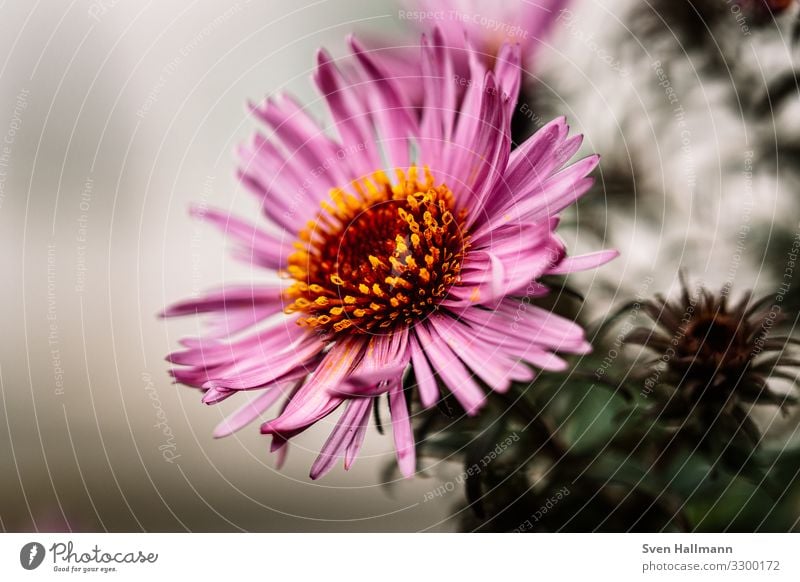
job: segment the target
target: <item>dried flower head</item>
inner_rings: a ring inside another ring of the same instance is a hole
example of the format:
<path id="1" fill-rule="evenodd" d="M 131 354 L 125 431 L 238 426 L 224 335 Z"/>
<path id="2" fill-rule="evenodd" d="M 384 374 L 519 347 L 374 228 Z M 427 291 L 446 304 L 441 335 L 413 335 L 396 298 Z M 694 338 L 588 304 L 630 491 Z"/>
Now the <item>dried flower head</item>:
<path id="1" fill-rule="evenodd" d="M 714 414 L 729 412 L 741 417 L 743 404 L 772 404 L 783 408 L 795 402 L 794 396 L 773 391 L 768 382 L 769 377 L 778 377 L 795 381 L 795 374 L 786 373 L 785 368 L 797 366 L 800 362 L 786 353 L 787 347 L 797 341 L 787 336 L 770 337 L 770 332 L 784 320 L 779 305 L 771 302 L 770 296 L 752 302 L 750 292 L 737 302 L 730 305 L 727 288 L 717 295 L 700 286 L 691 294 L 686 282 L 682 279 L 682 291 L 678 299 L 670 301 L 660 296 L 643 304 L 642 309 L 656 324 L 655 329 L 639 328 L 627 335 L 627 343 L 643 345 L 661 355 L 646 365 L 645 392 L 655 391 L 669 397 L 667 411 L 687 413 L 686 407 L 701 409 Z"/>

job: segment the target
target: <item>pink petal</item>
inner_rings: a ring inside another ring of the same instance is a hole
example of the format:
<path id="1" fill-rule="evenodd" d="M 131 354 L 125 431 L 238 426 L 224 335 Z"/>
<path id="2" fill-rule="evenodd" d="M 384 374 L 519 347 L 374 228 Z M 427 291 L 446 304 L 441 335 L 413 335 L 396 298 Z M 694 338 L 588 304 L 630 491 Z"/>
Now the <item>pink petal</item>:
<path id="1" fill-rule="evenodd" d="M 338 396 L 365 397 L 377 396 L 389 391 L 392 380 L 400 379 L 408 365 L 408 361 L 401 364 L 387 367 L 381 370 L 377 370 L 368 372 L 360 372 L 352 375 L 339 385 L 329 389 L 331 393 Z"/>
<path id="2" fill-rule="evenodd" d="M 500 49 L 496 59 L 495 69 L 494 69 L 499 88 L 504 96 L 507 110 L 506 117 L 510 120 L 517 103 L 521 78 L 521 54 L 519 45 L 513 45 L 505 42 Z"/>
<path id="3" fill-rule="evenodd" d="M 605 264 L 610 261 L 619 256 L 619 252 L 615 250 L 605 250 L 576 256 L 566 257 L 548 271 L 550 274 L 565 274 L 592 269 Z"/>
<path id="4" fill-rule="evenodd" d="M 255 398 L 245 404 L 219 424 L 213 431 L 214 438 L 219 438 L 227 436 L 239 430 L 261 415 L 265 411 L 279 398 L 284 394 L 280 387 L 276 386 L 265 390 Z"/>
<path id="5" fill-rule="evenodd" d="M 280 94 L 276 100 L 268 100 L 262 107 L 252 106 L 252 111 L 275 130 L 276 136 L 290 153 L 289 157 L 278 156 L 285 165 L 291 168 L 296 177 L 298 189 L 290 192 L 306 191 L 309 197 L 318 202 L 329 189 L 346 184 L 355 177 L 347 164 L 347 158 L 338 154 L 341 145 L 327 137 L 323 129 L 289 96 Z M 312 177 L 319 182 L 316 189 L 302 189 L 303 183 L 308 177 L 308 170 L 322 167 L 326 170 L 316 174 Z"/>
<path id="6" fill-rule="evenodd" d="M 279 417 L 262 425 L 261 429 L 262 433 L 291 435 L 306 428 L 329 414 L 342 402 L 342 398 L 331 395 L 330 389 L 345 380 L 352 372 L 354 366 L 363 357 L 365 345 L 361 338 L 346 338 L 337 342 L 325 356 L 322 362 L 311 377 L 289 401 L 285 410 Z"/>
<path id="7" fill-rule="evenodd" d="M 421 400 L 424 407 L 428 408 L 436 404 L 439 399 L 439 392 L 436 380 L 417 338 L 412 336 L 410 343 L 410 347 L 413 369 Z"/>
<path id="8" fill-rule="evenodd" d="M 401 473 L 407 478 L 412 477 L 416 469 L 415 443 L 408 408 L 401 383 L 397 382 L 393 384 L 392 388 L 389 393 L 391 419 L 397 459 Z"/>
<path id="9" fill-rule="evenodd" d="M 355 399 L 348 402 L 344 412 L 326 441 L 311 469 L 310 474 L 311 479 L 318 479 L 332 469 L 336 462 L 342 455 L 357 433 L 359 425 L 364 424 L 372 403 L 371 399 Z"/>
<path id="10" fill-rule="evenodd" d="M 291 250 L 290 243 L 286 244 L 272 235 L 245 221 L 220 211 L 212 209 L 193 207 L 190 212 L 193 216 L 209 222 L 239 245 L 240 257 L 267 268 L 276 269 L 283 267 Z"/>
<path id="11" fill-rule="evenodd" d="M 462 406 L 469 415 L 475 415 L 485 402 L 485 395 L 472 378 L 470 374 L 452 351 L 450 347 L 432 336 L 427 329 L 428 324 L 422 324 L 415 327 L 415 332 L 426 355 L 436 369 L 439 375 Z"/>
<path id="12" fill-rule="evenodd" d="M 323 49 L 318 54 L 318 66 L 314 75 L 315 82 L 325 99 L 335 126 L 342 139 L 343 149 L 355 148 L 358 153 L 350 156 L 350 164 L 354 171 L 356 177 L 366 176 L 381 167 L 368 112 L 364 105 L 363 95 L 346 81 L 329 56 Z"/>
<path id="13" fill-rule="evenodd" d="M 393 81 L 356 38 L 351 36 L 349 42 L 353 52 L 371 83 L 360 88 L 370 101 L 370 110 L 375 119 L 375 126 L 387 151 L 390 166 L 404 168 L 410 166 L 411 137 L 419 134 L 419 129 L 412 114 L 413 106 L 404 97 Z"/>
<path id="14" fill-rule="evenodd" d="M 349 470 L 355 461 L 362 445 L 365 436 L 368 423 L 369 407 L 359 423 L 357 424 L 356 429 L 345 451 L 345 457 L 344 464 L 345 470 Z M 370 406 L 374 406 L 376 405 L 374 400 L 372 400 Z"/>
<path id="15" fill-rule="evenodd" d="M 210 291 L 201 297 L 180 302 L 172 305 L 161 313 L 159 317 L 175 317 L 205 312 L 224 311 L 231 309 L 251 309 L 256 306 L 266 306 L 275 307 L 276 311 L 282 308 L 281 300 L 283 289 L 279 287 L 253 286 L 237 286 L 233 285 Z"/>
<path id="16" fill-rule="evenodd" d="M 228 373 L 223 376 L 213 378 L 207 383 L 207 387 L 221 387 L 242 390 L 256 388 L 278 379 L 292 370 L 302 366 L 312 360 L 326 345 L 317 338 L 310 335 L 283 352 L 274 356 L 266 361 L 257 362 L 241 361 L 239 366 L 248 365 L 249 370 L 236 373 Z"/>

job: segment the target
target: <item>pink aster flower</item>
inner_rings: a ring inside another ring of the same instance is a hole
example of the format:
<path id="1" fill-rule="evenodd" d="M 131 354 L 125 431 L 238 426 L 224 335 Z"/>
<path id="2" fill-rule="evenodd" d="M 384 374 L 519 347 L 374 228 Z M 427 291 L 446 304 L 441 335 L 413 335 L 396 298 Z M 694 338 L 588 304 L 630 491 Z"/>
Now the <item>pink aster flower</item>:
<path id="1" fill-rule="evenodd" d="M 559 212 L 588 190 L 597 155 L 564 167 L 581 144 L 581 136 L 569 136 L 564 118 L 553 121 L 512 152 L 508 125 L 520 81 L 519 48 L 505 45 L 492 71 L 466 46 L 470 77 L 458 92 L 451 72 L 457 56 L 436 32 L 432 43 L 422 37 L 422 76 L 412 81 L 423 86 L 425 98 L 421 111 L 409 102 L 404 91 L 354 38 L 350 42 L 359 73 L 349 78 L 322 50 L 314 78 L 329 110 L 337 136 L 331 137 L 293 100 L 279 96 L 251 109 L 273 132 L 269 138 L 259 135 L 241 150 L 240 180 L 255 194 L 263 212 L 260 227 L 212 209 L 195 212 L 221 229 L 236 243 L 236 256 L 280 276 L 282 282 L 231 286 L 167 308 L 165 316 L 210 313 L 212 326 L 206 337 L 181 341 L 184 349 L 169 356 L 176 381 L 205 390 L 203 401 L 212 404 L 248 392 L 257 395 L 215 429 L 215 437 L 225 436 L 262 416 L 273 404 L 282 403 L 278 415 L 261 425 L 261 432 L 273 436 L 272 449 L 285 452 L 287 440 L 341 408 L 341 413 L 310 472 L 313 479 L 323 475 L 341 458 L 349 469 L 362 445 L 372 408 L 379 396 L 388 395 L 398 466 L 406 477 L 415 471 L 415 449 L 404 377 L 413 372 L 422 406 L 434 406 L 443 390 L 451 392 L 469 416 L 477 413 L 487 397 L 482 384 L 501 392 L 514 381 L 530 382 L 536 369 L 563 370 L 567 365 L 555 352 L 582 354 L 590 350 L 580 326 L 531 304 L 530 298 L 547 293 L 540 277 L 596 267 L 617 255 L 613 250 L 569 258 L 555 233 Z"/>

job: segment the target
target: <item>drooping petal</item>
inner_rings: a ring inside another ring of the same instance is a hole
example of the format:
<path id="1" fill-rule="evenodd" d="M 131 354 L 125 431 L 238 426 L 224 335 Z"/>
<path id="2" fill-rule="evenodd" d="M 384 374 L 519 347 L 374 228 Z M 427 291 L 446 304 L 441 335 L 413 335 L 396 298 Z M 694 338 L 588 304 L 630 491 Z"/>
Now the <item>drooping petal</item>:
<path id="1" fill-rule="evenodd" d="M 239 390 L 254 389 L 279 379 L 296 368 L 304 368 L 323 350 L 324 345 L 318 338 L 309 335 L 279 353 L 273 355 L 268 359 L 264 357 L 260 361 L 251 357 L 239 360 L 236 369 L 227 369 L 224 374 L 217 371 L 216 377 L 211 377 L 204 387 L 228 388 Z"/>
<path id="2" fill-rule="evenodd" d="M 366 400 L 369 404 L 366 412 L 362 416 L 360 421 L 357 423 L 355 431 L 345 451 L 345 455 L 344 466 L 345 470 L 349 470 L 355 461 L 363 443 L 365 437 L 368 424 L 369 412 L 369 407 L 377 405 L 374 399 Z"/>
<path id="3" fill-rule="evenodd" d="M 311 479 L 318 479 L 331 470 L 337 461 L 341 457 L 357 435 L 360 428 L 366 422 L 372 402 L 368 399 L 355 399 L 348 402 L 342 415 L 321 450 L 311 469 L 310 474 Z"/>
<path id="4" fill-rule="evenodd" d="M 413 369 L 421 400 L 424 407 L 428 408 L 434 405 L 439 399 L 439 392 L 436 380 L 427 359 L 415 334 L 410 340 L 409 344 Z"/>
<path id="5" fill-rule="evenodd" d="M 407 478 L 414 475 L 416 466 L 415 444 L 408 407 L 402 386 L 400 382 L 395 382 L 389 392 L 389 397 L 392 427 L 397 459 L 401 473 Z"/>
<path id="6" fill-rule="evenodd" d="M 275 419 L 262 424 L 261 432 L 267 434 L 280 434 L 287 436 L 298 433 L 329 414 L 342 402 L 342 398 L 331 394 L 331 388 L 338 385 L 346 379 L 363 356 L 366 344 L 358 338 L 347 338 L 336 343 L 327 354 L 309 379 L 298 391 L 289 402 L 282 414 Z"/>
<path id="7" fill-rule="evenodd" d="M 403 373 L 407 367 L 407 361 L 403 363 L 378 370 L 353 374 L 342 383 L 329 389 L 334 394 L 340 396 L 363 397 L 373 397 L 388 392 L 393 381 L 401 378 Z"/>
<path id="8" fill-rule="evenodd" d="M 219 424 L 213 431 L 214 438 L 221 438 L 229 435 L 239 430 L 257 418 L 262 414 L 280 398 L 285 395 L 281 386 L 276 386 L 271 388 L 266 389 L 253 399 L 245 404 Z"/>

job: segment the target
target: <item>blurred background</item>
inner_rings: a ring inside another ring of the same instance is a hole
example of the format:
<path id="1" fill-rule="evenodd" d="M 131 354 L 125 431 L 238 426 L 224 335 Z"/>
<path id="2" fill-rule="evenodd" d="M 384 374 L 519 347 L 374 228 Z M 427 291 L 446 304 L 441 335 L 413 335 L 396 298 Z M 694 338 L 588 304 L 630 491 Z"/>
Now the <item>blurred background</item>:
<path id="1" fill-rule="evenodd" d="M 0 304 L 0 526 L 5 531 L 421 531 L 447 531 L 457 527 L 452 516 L 463 495 L 458 486 L 443 495 L 429 495 L 459 472 L 457 465 L 432 460 L 425 475 L 406 482 L 387 470 L 394 458 L 391 436 L 369 431 L 362 456 L 350 472 L 338 469 L 317 483 L 308 480 L 308 470 L 330 428 L 323 423 L 297 438 L 284 469 L 278 470 L 255 426 L 218 441 L 210 432 L 236 402 L 206 408 L 195 390 L 171 384 L 164 359 L 181 337 L 198 332 L 196 321 L 163 322 L 155 316 L 166 305 L 224 282 L 248 281 L 257 274 L 229 259 L 222 236 L 187 216 L 189 203 L 207 204 L 253 216 L 257 209 L 235 180 L 233 151 L 256 127 L 244 104 L 284 90 L 296 95 L 321 120 L 325 111 L 309 80 L 318 46 L 342 56 L 347 33 L 367 30 L 373 38 L 398 39 L 415 30 L 393 2 L 238 0 L 163 2 L 43 0 L 0 4 L 0 234 L 2 238 Z M 524 81 L 526 89 L 518 109 L 532 130 L 560 113 L 587 138 L 583 149 L 603 154 L 597 187 L 565 222 L 564 237 L 573 252 L 616 246 L 623 255 L 614 264 L 578 280 L 591 317 L 600 318 L 644 287 L 648 293 L 674 291 L 679 267 L 712 286 L 775 293 L 798 230 L 797 189 L 800 172 L 800 103 L 797 90 L 798 8 L 794 3 L 775 17 L 742 19 L 727 1 L 573 0 L 541 45 Z M 797 442 L 796 415 L 769 426 L 780 442 Z"/>

